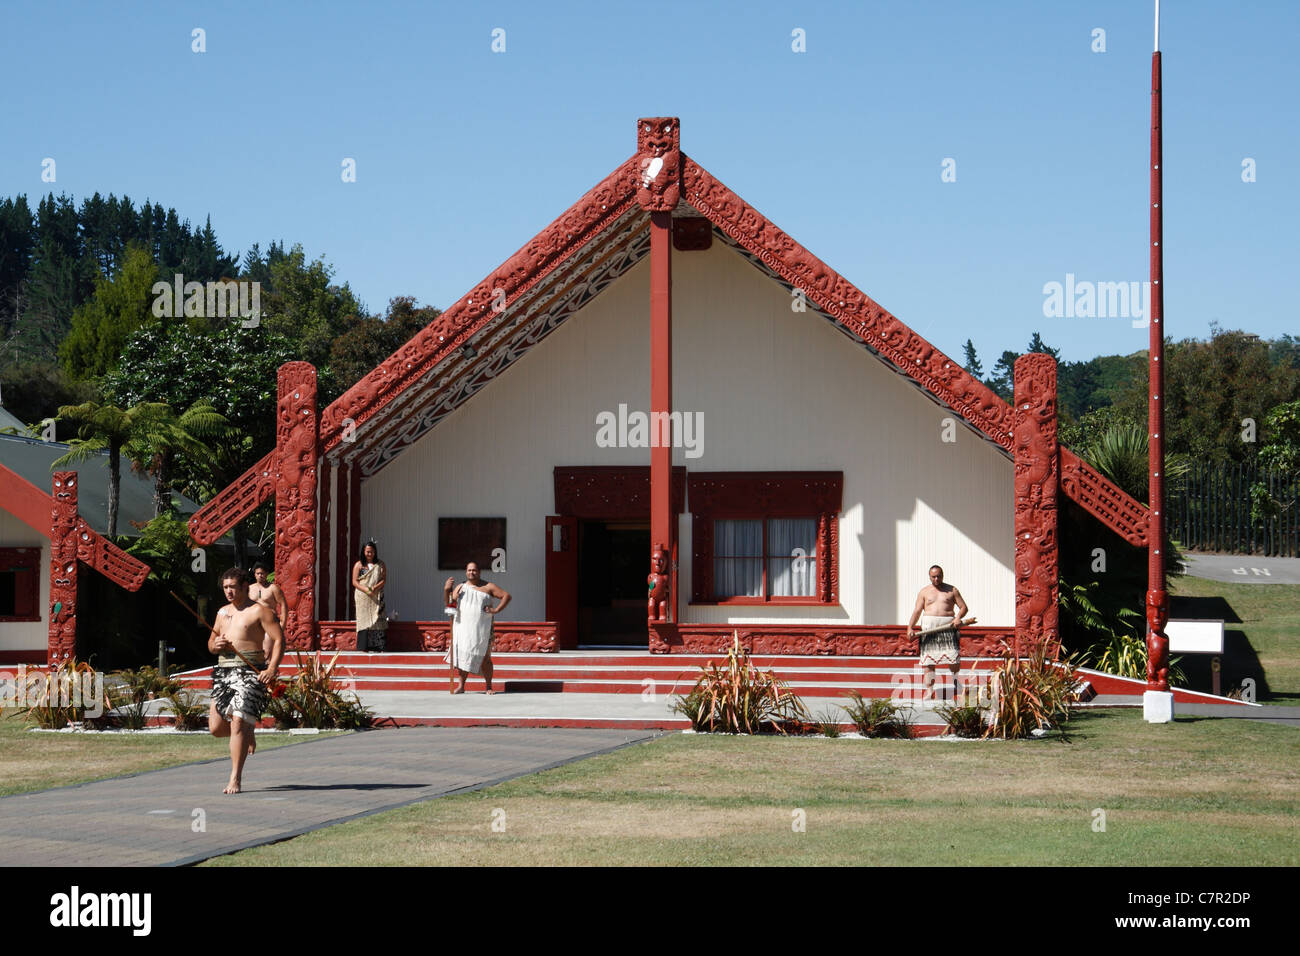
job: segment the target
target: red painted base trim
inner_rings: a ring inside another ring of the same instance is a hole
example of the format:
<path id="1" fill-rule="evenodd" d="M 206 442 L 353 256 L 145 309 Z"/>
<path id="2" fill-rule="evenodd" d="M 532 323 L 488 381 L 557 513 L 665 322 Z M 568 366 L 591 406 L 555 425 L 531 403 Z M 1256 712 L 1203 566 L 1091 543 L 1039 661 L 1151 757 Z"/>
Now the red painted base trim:
<path id="1" fill-rule="evenodd" d="M 46 668 L 47 662 L 47 650 L 44 646 L 27 650 L 14 650 L 0 651 L 0 665 L 11 665 L 26 664 L 29 668 L 34 667 Z"/>
<path id="2" fill-rule="evenodd" d="M 725 654 L 732 644 L 734 636 L 738 636 L 743 647 L 752 655 L 808 655 L 905 657 L 919 654 L 918 639 L 906 637 L 905 628 L 895 625 L 830 626 L 808 625 L 651 624 L 649 638 L 649 651 L 656 654 Z M 1014 627 L 971 627 L 962 629 L 960 645 L 963 657 L 1000 657 L 1002 642 L 1013 639 Z"/>
<path id="3" fill-rule="evenodd" d="M 559 650 L 554 622 L 499 622 L 494 622 L 495 635 L 492 644 L 492 651 L 500 653 L 512 652 L 553 653 Z M 445 652 L 448 646 L 450 623 L 445 622 L 390 622 L 387 629 L 386 652 Z M 322 651 L 356 651 L 356 626 L 354 622 L 319 622 L 320 646 Z"/>

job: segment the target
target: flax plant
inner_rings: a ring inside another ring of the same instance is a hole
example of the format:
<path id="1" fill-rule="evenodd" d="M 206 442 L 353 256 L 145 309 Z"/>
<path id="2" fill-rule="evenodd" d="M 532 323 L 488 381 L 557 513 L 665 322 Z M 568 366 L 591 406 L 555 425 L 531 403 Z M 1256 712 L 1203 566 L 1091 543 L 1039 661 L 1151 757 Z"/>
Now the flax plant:
<path id="1" fill-rule="evenodd" d="M 1043 642 L 1024 658 L 1017 657 L 1013 650 L 1004 644 L 1003 660 L 995 672 L 993 682 L 992 717 L 982 736 L 1007 739 L 1029 737 L 1035 731 L 1062 729 L 1070 716 L 1071 705 L 1076 698 L 1076 680 L 1073 673 L 1078 665 L 1074 655 L 1059 661 L 1055 659 L 1055 649 L 1049 654 L 1048 642 Z"/>
<path id="2" fill-rule="evenodd" d="M 373 714 L 361 704 L 355 693 L 350 697 L 336 686 L 343 681 L 335 674 L 339 653 L 325 664 L 320 652 L 307 657 L 299 651 L 297 658 L 297 670 L 293 677 L 283 683 L 283 704 L 279 704 L 280 694 L 273 697 L 270 713 L 277 723 L 296 724 L 306 727 L 352 729 L 369 726 L 373 719 Z"/>
<path id="3" fill-rule="evenodd" d="M 69 658 L 40 677 L 40 688 L 30 685 L 25 689 L 30 698 L 34 692 L 35 700 L 18 710 L 19 715 L 45 729 L 60 729 L 70 724 L 86 720 L 86 686 L 94 687 L 97 680 L 96 670 L 87 662 Z M 102 716 L 106 717 L 112 705 L 107 696 L 101 689 L 102 700 L 98 701 Z"/>
<path id="4" fill-rule="evenodd" d="M 701 667 L 701 673 L 694 687 L 688 694 L 677 696 L 673 710 L 690 718 L 693 729 L 700 731 L 742 734 L 756 734 L 770 729 L 785 735 L 788 725 L 801 725 L 811 722 L 811 717 L 802 701 L 771 670 L 763 672 L 753 665 L 746 650 L 740 646 L 738 634 L 733 634 L 733 643 L 723 667 L 713 660 Z"/>

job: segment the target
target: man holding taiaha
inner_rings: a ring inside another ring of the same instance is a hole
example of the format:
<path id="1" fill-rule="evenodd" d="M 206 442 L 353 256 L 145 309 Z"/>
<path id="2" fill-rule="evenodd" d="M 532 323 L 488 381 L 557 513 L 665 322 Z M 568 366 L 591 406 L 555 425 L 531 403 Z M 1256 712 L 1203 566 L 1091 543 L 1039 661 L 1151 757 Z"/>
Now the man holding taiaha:
<path id="1" fill-rule="evenodd" d="M 488 696 L 496 693 L 492 686 L 493 665 L 490 656 L 491 643 L 493 635 L 493 617 L 504 609 L 511 599 L 510 594 L 503 589 L 482 579 L 476 561 L 466 565 L 466 582 L 458 586 L 452 577 L 447 578 L 444 587 L 444 605 L 450 606 L 455 600 L 455 608 L 451 626 L 451 640 L 445 660 L 454 670 L 458 681 L 450 693 L 464 693 L 468 673 L 480 674 L 484 677 Z"/>
<path id="2" fill-rule="evenodd" d="M 283 633 L 273 611 L 267 605 L 251 600 L 246 572 L 239 568 L 231 568 L 222 575 L 222 588 L 228 602 L 218 613 L 208 641 L 209 652 L 219 655 L 213 671 L 209 729 L 214 737 L 230 737 L 231 777 L 223 793 L 232 794 L 241 792 L 243 767 L 247 757 L 256 751 L 255 728 L 269 702 L 283 652 Z M 272 646 L 270 660 L 266 659 L 262 641 L 269 638 Z"/>
<path id="3" fill-rule="evenodd" d="M 253 581 L 250 585 L 249 592 L 250 599 L 270 607 L 275 614 L 277 622 L 283 627 L 287 613 L 287 603 L 283 592 L 277 584 L 269 580 L 268 568 L 264 563 L 258 562 L 253 567 Z M 272 653 L 272 639 L 268 634 L 263 641 L 263 652 L 268 660 Z"/>
<path id="4" fill-rule="evenodd" d="M 925 695 L 930 698 L 934 697 L 935 666 L 947 666 L 952 674 L 955 688 L 960 667 L 959 632 L 968 608 L 958 589 L 943 581 L 943 568 L 934 564 L 929 570 L 930 584 L 920 590 L 906 632 L 909 639 L 914 634 L 919 621 L 922 634 L 919 640 L 920 664 L 924 671 Z"/>

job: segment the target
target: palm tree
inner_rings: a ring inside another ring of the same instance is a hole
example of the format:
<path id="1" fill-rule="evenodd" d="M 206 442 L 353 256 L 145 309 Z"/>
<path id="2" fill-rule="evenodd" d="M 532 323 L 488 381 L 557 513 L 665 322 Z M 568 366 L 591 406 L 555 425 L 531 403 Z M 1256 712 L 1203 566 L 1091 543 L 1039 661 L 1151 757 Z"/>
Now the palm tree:
<path id="1" fill-rule="evenodd" d="M 1149 444 L 1146 426 L 1136 422 L 1122 421 L 1111 425 L 1094 441 L 1082 449 L 1080 454 L 1089 464 L 1132 497 L 1146 504 L 1148 497 Z M 1191 465 L 1186 455 L 1178 454 L 1167 454 L 1165 464 L 1165 477 L 1167 486 L 1188 473 Z"/>
<path id="2" fill-rule="evenodd" d="M 142 403 L 126 410 L 111 405 L 87 402 L 80 405 L 60 407 L 57 418 L 79 424 L 78 436 L 70 441 L 70 451 L 52 464 L 52 469 L 87 460 L 107 449 L 109 462 L 109 485 L 107 531 L 109 538 L 115 536 L 120 498 L 120 466 L 122 449 L 129 443 L 141 441 L 173 412 L 165 403 Z"/>
<path id="3" fill-rule="evenodd" d="M 178 456 L 184 455 L 197 463 L 210 459 L 215 451 L 205 442 L 224 439 L 229 431 L 229 421 L 207 402 L 200 400 L 178 416 L 170 406 L 162 405 L 165 410 L 142 433 L 126 444 L 124 450 L 137 472 L 146 472 L 154 478 L 154 517 L 162 514 L 170 502 L 170 491 Z"/>

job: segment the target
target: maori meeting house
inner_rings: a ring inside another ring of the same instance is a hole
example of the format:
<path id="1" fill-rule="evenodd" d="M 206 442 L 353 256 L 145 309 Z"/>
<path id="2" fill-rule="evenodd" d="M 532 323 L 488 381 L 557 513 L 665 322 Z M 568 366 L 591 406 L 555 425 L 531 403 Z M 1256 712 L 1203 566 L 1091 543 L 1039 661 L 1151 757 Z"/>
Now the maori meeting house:
<path id="1" fill-rule="evenodd" d="M 1015 364 L 1015 403 L 1009 405 L 681 151 L 677 118 L 649 118 L 637 122 L 636 152 L 328 408 L 317 406 L 314 368 L 298 361 L 280 369 L 277 448 L 191 518 L 191 534 L 198 544 L 213 543 L 264 501 L 276 502 L 276 577 L 287 597 L 286 637 L 290 649 L 355 649 L 350 571 L 364 541 L 374 539 L 387 568 L 388 652 L 442 651 L 449 639 L 441 583 L 473 560 L 514 598 L 497 626 L 494 651 L 542 653 L 616 646 L 653 654 L 713 654 L 739 639 L 754 655 L 910 656 L 918 652 L 904 628 L 932 563 L 959 587 L 978 623 L 962 632 L 962 656 L 994 656 L 1005 639 L 1020 648 L 1057 637 L 1057 506 L 1067 495 L 1131 546 L 1146 547 L 1147 511 L 1056 441 L 1056 366 L 1048 355 L 1024 355 Z M 130 585 L 136 578 L 97 544 L 71 545 L 78 525 L 55 505 L 51 556 L 58 565 L 71 550 Z M 48 619 L 51 662 L 76 648 L 64 615 Z"/>

